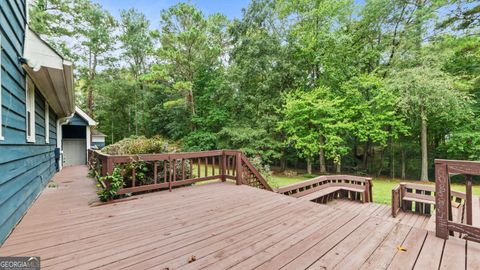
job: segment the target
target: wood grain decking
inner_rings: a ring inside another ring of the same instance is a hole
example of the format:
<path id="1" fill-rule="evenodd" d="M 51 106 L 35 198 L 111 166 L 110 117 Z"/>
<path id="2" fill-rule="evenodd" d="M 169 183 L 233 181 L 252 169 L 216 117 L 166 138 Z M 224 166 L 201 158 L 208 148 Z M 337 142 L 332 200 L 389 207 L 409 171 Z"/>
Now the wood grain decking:
<path id="1" fill-rule="evenodd" d="M 400 215 L 396 219 L 390 218 L 390 207 L 376 204 L 365 204 L 342 201 L 322 205 L 250 187 L 224 183 L 200 185 L 138 196 L 122 202 L 98 206 L 88 205 L 96 199 L 94 182 L 86 177 L 86 167 L 70 167 L 63 170 L 53 179 L 59 184 L 58 188 L 47 188 L 0 249 L 0 255 L 40 256 L 42 269 L 193 269 L 410 269 L 480 269 L 480 244 L 454 238 L 444 241 L 427 229 L 428 218 L 411 214 Z"/>

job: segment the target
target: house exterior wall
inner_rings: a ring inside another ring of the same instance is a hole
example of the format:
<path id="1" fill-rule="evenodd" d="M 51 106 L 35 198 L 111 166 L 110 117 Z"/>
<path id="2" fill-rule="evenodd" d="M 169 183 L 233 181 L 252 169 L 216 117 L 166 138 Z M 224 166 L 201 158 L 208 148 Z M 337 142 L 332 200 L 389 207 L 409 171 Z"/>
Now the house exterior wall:
<path id="1" fill-rule="evenodd" d="M 45 142 L 45 100 L 38 90 L 35 91 L 35 143 L 26 143 L 26 96 L 25 73 L 18 60 L 23 54 L 25 29 L 26 25 L 26 9 L 25 0 L 0 0 L 1 69 L 1 103 L 2 131 L 4 140 L 0 140 L 0 244 L 2 244 L 10 232 L 25 213 L 56 171 L 54 153 L 57 143 L 57 117 L 54 111 L 49 108 L 49 142 Z"/>

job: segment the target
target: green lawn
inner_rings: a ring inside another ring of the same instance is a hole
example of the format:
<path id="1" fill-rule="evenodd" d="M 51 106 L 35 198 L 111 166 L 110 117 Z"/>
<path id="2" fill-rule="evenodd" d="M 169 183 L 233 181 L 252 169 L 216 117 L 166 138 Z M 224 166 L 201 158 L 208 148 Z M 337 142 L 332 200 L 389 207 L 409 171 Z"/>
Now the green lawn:
<path id="1" fill-rule="evenodd" d="M 434 182 L 405 181 L 397 179 L 394 180 L 381 178 L 373 178 L 373 198 L 374 202 L 378 203 L 387 204 L 391 204 L 391 189 L 401 182 L 409 182 L 434 185 Z M 272 178 L 276 184 L 280 187 L 288 185 L 294 183 L 307 180 L 313 177 L 301 175 L 297 176 L 289 176 L 273 175 Z M 463 192 L 465 192 L 465 186 L 458 184 L 452 184 L 452 189 Z M 473 185 L 473 194 L 480 197 L 480 185 Z"/>

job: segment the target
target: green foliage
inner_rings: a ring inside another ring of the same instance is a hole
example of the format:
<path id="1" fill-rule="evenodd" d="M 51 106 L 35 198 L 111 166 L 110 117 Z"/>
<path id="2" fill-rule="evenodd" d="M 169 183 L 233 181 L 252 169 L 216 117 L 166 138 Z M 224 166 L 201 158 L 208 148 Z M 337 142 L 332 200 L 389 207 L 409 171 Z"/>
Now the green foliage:
<path id="1" fill-rule="evenodd" d="M 352 126 L 350 122 L 351 116 L 351 112 L 345 109 L 344 105 L 345 99 L 335 96 L 329 88 L 325 87 L 318 87 L 306 92 L 300 89 L 285 96 L 285 104 L 282 110 L 284 117 L 279 126 L 286 133 L 288 142 L 293 144 L 294 146 L 304 158 L 311 159 L 322 149 L 324 149 L 327 157 L 333 159 L 335 164 L 341 163 L 341 157 L 348 153 L 349 149 L 345 139 L 346 133 L 350 130 Z"/>
<path id="2" fill-rule="evenodd" d="M 184 150 L 195 151 L 226 148 L 243 150 L 250 156 L 259 156 L 264 164 L 305 167 L 305 160 L 323 160 L 328 170 L 335 166 L 355 172 L 399 175 L 403 164 L 409 175 L 418 175 L 418 168 L 432 169 L 434 158 L 453 158 L 478 159 L 478 119 L 480 112 L 480 85 L 479 6 L 471 0 L 427 1 L 368 0 L 359 5 L 353 0 L 321 1 L 252 0 L 239 19 L 230 20 L 221 14 L 204 14 L 192 4 L 179 3 L 160 11 L 160 24 L 156 30 L 141 12 L 134 9 L 122 10 L 118 21 L 100 5 L 90 0 L 42 0 L 31 6 L 29 25 L 68 58 L 76 61 L 77 103 L 88 111 L 99 122 L 98 129 L 108 135 L 107 142 L 111 144 L 133 135 L 150 137 L 160 135 L 159 143 L 143 138 L 138 141 L 131 139 L 111 147 L 106 151 L 135 153 L 171 151 L 172 145 L 167 141 L 180 141 Z M 419 145 L 423 127 L 425 138 L 421 152 Z M 430 156 L 418 164 L 422 152 Z M 144 181 L 150 181 L 149 168 Z"/>
<path id="3" fill-rule="evenodd" d="M 398 96 L 384 87 L 382 79 L 376 76 L 367 74 L 354 77 L 342 85 L 342 90 L 346 98 L 344 110 L 351 110 L 352 122 L 354 135 L 362 142 L 366 142 L 370 140 L 383 146 L 387 146 L 387 141 L 391 136 L 397 139 L 401 135 L 408 135 L 408 127 L 402 114 L 397 113 Z"/>
<path id="4" fill-rule="evenodd" d="M 249 156 L 254 156 L 258 155 L 261 156 L 262 160 L 269 162 L 279 158 L 278 149 L 282 146 L 280 142 L 273 139 L 267 131 L 263 129 L 255 129 L 247 126 L 247 127 L 230 127 L 222 129 L 218 134 L 218 149 L 239 149 Z"/>
<path id="5" fill-rule="evenodd" d="M 182 145 L 182 149 L 193 152 L 198 151 L 202 151 L 211 150 L 216 148 L 216 144 L 217 138 L 215 134 L 213 133 L 202 131 L 196 131 L 191 133 L 184 138 L 183 137 Z"/>
<path id="6" fill-rule="evenodd" d="M 116 167 L 113 171 L 111 175 L 103 176 L 105 177 L 100 177 L 98 181 L 101 182 L 97 185 L 98 191 L 97 189 L 97 194 L 100 200 L 105 202 L 106 201 L 112 200 L 118 198 L 118 197 L 117 193 L 119 189 L 123 187 L 124 183 L 121 175 L 121 171 L 120 168 Z M 107 187 L 109 188 L 104 188 L 103 185 L 109 186 Z"/>
<path id="7" fill-rule="evenodd" d="M 477 124 L 476 126 L 466 126 L 454 131 L 450 134 L 448 136 L 443 144 L 439 146 L 439 151 L 445 155 L 453 159 L 464 160 L 480 160 L 480 130 Z"/>

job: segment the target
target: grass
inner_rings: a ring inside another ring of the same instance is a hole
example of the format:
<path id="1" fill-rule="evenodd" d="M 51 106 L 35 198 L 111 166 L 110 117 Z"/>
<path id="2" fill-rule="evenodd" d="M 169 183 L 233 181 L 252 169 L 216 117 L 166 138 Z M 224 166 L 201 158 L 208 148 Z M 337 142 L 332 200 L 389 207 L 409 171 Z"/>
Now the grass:
<path id="1" fill-rule="evenodd" d="M 397 185 L 401 182 L 410 182 L 422 184 L 429 184 L 434 185 L 434 182 L 407 181 L 398 179 L 373 178 L 373 199 L 375 203 L 387 204 L 391 205 L 391 190 Z M 305 175 L 291 176 L 273 175 L 272 178 L 275 182 L 280 187 L 299 182 L 307 180 L 313 178 L 314 176 Z M 452 184 L 451 186 L 453 190 L 465 192 L 465 185 L 457 184 Z M 480 185 L 473 185 L 473 194 L 480 197 Z"/>

